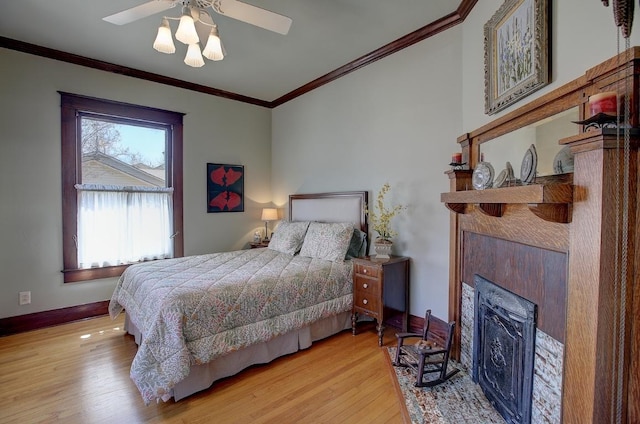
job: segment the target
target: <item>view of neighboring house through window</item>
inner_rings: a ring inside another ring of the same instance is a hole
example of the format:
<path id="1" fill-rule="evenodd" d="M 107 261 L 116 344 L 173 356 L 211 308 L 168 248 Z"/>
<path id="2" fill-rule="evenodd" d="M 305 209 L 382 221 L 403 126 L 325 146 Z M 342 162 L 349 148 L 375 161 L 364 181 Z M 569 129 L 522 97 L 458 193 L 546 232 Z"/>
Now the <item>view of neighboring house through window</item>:
<path id="1" fill-rule="evenodd" d="M 164 128 L 150 128 L 134 125 L 109 122 L 90 115 L 81 115 L 81 144 L 82 148 L 81 183 L 76 186 L 78 190 L 78 267 L 85 268 L 125 264 L 146 260 L 173 257 L 171 237 L 173 233 L 172 216 L 172 188 L 166 186 L 165 148 L 167 132 Z"/>
<path id="2" fill-rule="evenodd" d="M 142 261 L 183 256 L 182 223 L 182 114 L 151 108 L 62 93 L 63 253 L 65 282 L 117 276 L 130 264 Z"/>

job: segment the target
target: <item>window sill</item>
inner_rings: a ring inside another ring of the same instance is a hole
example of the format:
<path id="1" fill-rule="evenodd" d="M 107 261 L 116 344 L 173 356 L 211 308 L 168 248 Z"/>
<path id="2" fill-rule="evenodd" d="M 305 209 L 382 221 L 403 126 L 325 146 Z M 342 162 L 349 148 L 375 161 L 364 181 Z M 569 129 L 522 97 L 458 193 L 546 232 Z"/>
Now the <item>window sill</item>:
<path id="1" fill-rule="evenodd" d="M 68 269 L 62 270 L 64 277 L 64 283 L 84 281 L 98 279 L 115 277 L 119 277 L 122 273 L 130 264 L 125 265 L 121 265 L 108 267 L 79 269 Z"/>

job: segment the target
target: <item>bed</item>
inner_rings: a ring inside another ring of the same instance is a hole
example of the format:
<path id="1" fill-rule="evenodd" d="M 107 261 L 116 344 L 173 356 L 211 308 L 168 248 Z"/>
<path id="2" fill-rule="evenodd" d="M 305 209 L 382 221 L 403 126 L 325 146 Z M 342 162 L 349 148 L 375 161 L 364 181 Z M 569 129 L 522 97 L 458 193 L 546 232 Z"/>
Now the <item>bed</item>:
<path id="1" fill-rule="evenodd" d="M 113 319 L 125 309 L 125 330 L 134 336 L 139 347 L 132 364 L 130 375 L 140 392 L 144 402 L 178 400 L 209 387 L 217 380 L 233 375 L 252 365 L 267 363 L 278 357 L 308 348 L 314 342 L 351 327 L 352 289 L 352 265 L 350 259 L 366 252 L 367 221 L 364 211 L 367 200 L 367 192 L 341 192 L 333 193 L 290 195 L 289 200 L 289 220 L 280 222 L 268 247 L 185 257 L 148 262 L 130 266 L 119 279 L 109 305 L 109 312 Z"/>

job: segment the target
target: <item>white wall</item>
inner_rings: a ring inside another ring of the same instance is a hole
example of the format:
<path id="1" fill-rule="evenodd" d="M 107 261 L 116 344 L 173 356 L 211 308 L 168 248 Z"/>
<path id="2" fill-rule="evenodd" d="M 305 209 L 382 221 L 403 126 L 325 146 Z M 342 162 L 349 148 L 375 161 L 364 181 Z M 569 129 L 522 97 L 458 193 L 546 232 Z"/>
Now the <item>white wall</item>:
<path id="1" fill-rule="evenodd" d="M 171 110 L 186 113 L 184 120 L 184 212 L 185 254 L 193 254 L 241 248 L 248 242 L 254 228 L 261 228 L 260 205 L 271 200 L 270 183 L 270 153 L 271 111 L 264 108 L 42 58 L 1 48 L 2 77 L 0 81 L 0 201 L 0 318 L 106 300 L 110 298 L 116 279 L 109 279 L 63 284 L 61 271 L 62 267 L 60 101 L 58 91 L 62 91 Z M 245 164 L 245 213 L 206 214 L 206 162 Z M 19 291 L 32 291 L 31 305 L 18 306 Z"/>
<path id="2" fill-rule="evenodd" d="M 605 8 L 600 1 L 566 0 L 552 2 L 552 71 L 551 84 L 498 114 L 490 116 L 484 114 L 484 25 L 502 4 L 503 0 L 484 0 L 477 3 L 463 24 L 384 59 L 283 105 L 273 112 L 273 165 L 272 176 L 274 201 L 284 203 L 288 193 L 364 189 L 373 196 L 385 181 L 391 182 L 393 201 L 410 205 L 408 212 L 394 223 L 398 231 L 395 253 L 412 256 L 411 314 L 421 316 L 428 307 L 436 315 L 444 320 L 448 315 L 448 212 L 440 202 L 440 193 L 448 190 L 448 179 L 443 173 L 452 153 L 459 150 L 455 139 L 540 96 L 584 74 L 585 70 L 617 54 L 616 34 L 611 7 Z M 640 36 L 637 29 L 631 36 L 631 45 L 639 44 Z M 636 27 L 640 20 L 636 10 Z M 512 162 L 519 164 L 522 156 Z"/>
<path id="3" fill-rule="evenodd" d="M 395 238 L 394 253 L 411 256 L 411 313 L 422 317 L 425 307 L 431 307 L 436 315 L 447 318 L 449 212 L 439 201 L 440 193 L 448 190 L 448 178 L 444 175 L 456 146 L 453 142 L 461 132 L 460 105 L 462 100 L 461 81 L 461 28 L 453 28 L 313 91 L 275 109 L 273 113 L 272 153 L 273 157 L 272 175 L 274 202 L 284 204 L 289 193 L 302 193 L 347 190 L 368 190 L 371 202 L 385 181 L 391 184 L 390 201 L 409 206 L 405 213 L 393 219 L 393 225 L 400 235 Z"/>

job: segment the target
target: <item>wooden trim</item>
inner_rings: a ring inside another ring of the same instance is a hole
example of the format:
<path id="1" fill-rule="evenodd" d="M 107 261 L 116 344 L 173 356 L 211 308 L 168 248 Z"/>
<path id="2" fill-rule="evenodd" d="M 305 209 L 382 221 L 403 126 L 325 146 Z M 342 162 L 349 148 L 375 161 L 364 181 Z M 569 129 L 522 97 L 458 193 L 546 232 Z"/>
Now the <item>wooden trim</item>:
<path id="1" fill-rule="evenodd" d="M 273 101 L 267 101 L 178 79 L 86 57 L 0 36 L 0 47 L 100 70 L 167 85 L 268 108 L 274 108 L 376 61 L 435 35 L 463 22 L 476 4 L 478 0 L 462 0 L 456 11 L 365 55 L 298 88 L 284 95 Z"/>
<path id="2" fill-rule="evenodd" d="M 65 283 L 119 276 L 128 265 L 82 269 L 78 268 L 76 244 L 74 238 L 77 233 L 77 196 L 75 184 L 81 182 L 81 165 L 82 155 L 79 141 L 80 127 L 78 116 L 82 113 L 93 113 L 103 115 L 116 122 L 146 126 L 161 127 L 170 133 L 169 139 L 170 147 L 166 160 L 167 164 L 167 186 L 173 188 L 173 227 L 175 235 L 173 241 L 174 257 L 179 257 L 184 255 L 183 220 L 183 113 L 103 99 L 60 92 L 61 100 L 61 150 L 63 237 L 63 270 Z"/>
<path id="3" fill-rule="evenodd" d="M 64 277 L 64 283 L 85 281 L 95 279 L 119 277 L 129 265 L 126 265 L 122 265 L 105 267 L 81 269 L 66 269 L 62 270 Z M 72 247 L 72 249 L 65 249 L 64 252 L 65 256 L 67 255 L 74 256 L 70 259 L 76 260 L 74 255 L 75 251 Z"/>
<path id="4" fill-rule="evenodd" d="M 97 302 L 58 309 L 5 318 L 0 319 L 0 336 L 5 336 L 71 322 L 99 316 L 103 316 L 108 314 L 108 308 L 109 300 Z"/>
<path id="5" fill-rule="evenodd" d="M 89 58 L 82 56 L 24 42 L 0 36 L 0 47 L 10 49 L 43 57 L 99 70 L 136 78 L 189 90 L 203 93 L 264 107 L 270 107 L 270 102 L 198 84 L 124 66 Z"/>

